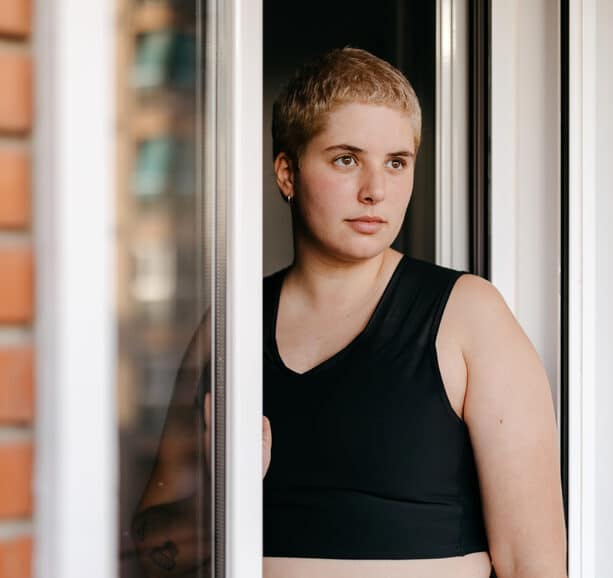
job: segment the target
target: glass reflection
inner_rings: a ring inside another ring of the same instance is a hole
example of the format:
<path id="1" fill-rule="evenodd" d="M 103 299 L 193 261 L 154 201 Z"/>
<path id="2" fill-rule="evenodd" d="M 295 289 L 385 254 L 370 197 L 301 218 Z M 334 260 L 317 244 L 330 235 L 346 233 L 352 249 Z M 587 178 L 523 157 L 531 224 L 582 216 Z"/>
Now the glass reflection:
<path id="1" fill-rule="evenodd" d="M 209 281 L 210 271 L 207 206 L 199 183 L 197 159 L 200 127 L 200 79 L 198 46 L 206 46 L 198 20 L 199 0 L 119 0 L 117 26 L 117 238 L 117 370 L 120 458 L 120 577 L 137 578 L 148 576 L 211 576 L 210 360 L 211 337 Z"/>

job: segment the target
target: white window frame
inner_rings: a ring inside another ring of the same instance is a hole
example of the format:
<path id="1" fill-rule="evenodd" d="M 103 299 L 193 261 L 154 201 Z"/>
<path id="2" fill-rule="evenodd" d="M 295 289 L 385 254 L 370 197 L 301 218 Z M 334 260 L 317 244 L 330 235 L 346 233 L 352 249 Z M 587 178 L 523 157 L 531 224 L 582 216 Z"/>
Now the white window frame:
<path id="1" fill-rule="evenodd" d="M 610 549 L 601 536 L 596 535 L 597 438 L 596 430 L 598 382 L 596 353 L 597 337 L 596 299 L 598 286 L 597 267 L 597 181 L 597 66 L 597 0 L 569 0 L 569 95 L 569 329 L 568 360 L 569 378 L 569 578 L 584 578 L 597 576 L 596 559 L 597 549 Z M 609 387 L 610 383 L 603 383 L 602 387 Z"/>
<path id="2" fill-rule="evenodd" d="M 469 269 L 469 147 L 468 32 L 468 11 L 467 0 L 438 0 L 436 7 L 436 196 L 436 262 L 441 265 L 465 270 Z"/>
<path id="3" fill-rule="evenodd" d="M 115 17 L 112 1 L 40 0 L 35 5 L 36 115 L 35 148 L 35 217 L 37 296 L 36 346 L 37 350 L 36 494 L 34 575 L 38 578 L 80 578 L 85 574 L 93 578 L 118 576 L 118 493 L 118 458 L 115 384 L 114 233 L 114 61 Z M 262 0 L 209 1 L 207 9 L 217 24 L 217 101 L 225 116 L 218 118 L 216 173 L 225 177 L 226 223 L 216 223 L 226 243 L 216 257 L 226 259 L 226 411 L 231 418 L 226 424 L 226 577 L 260 577 L 262 552 L 261 439 L 262 393 L 261 373 L 262 183 L 261 151 L 262 147 Z"/>
<path id="4" fill-rule="evenodd" d="M 37 396 L 35 439 L 35 536 L 34 575 L 38 578 L 108 578 L 117 575 L 117 425 L 115 401 L 113 224 L 114 220 L 113 194 L 115 187 L 112 139 L 114 123 L 114 18 L 112 1 L 38 0 L 34 5 L 35 112 L 34 149 L 34 229 L 36 257 L 36 316 Z"/>
<path id="5" fill-rule="evenodd" d="M 218 33 L 218 70 L 222 61 L 224 68 L 217 76 L 218 100 L 226 113 L 217 112 L 222 133 L 218 132 L 218 149 L 217 172 L 226 191 L 226 327 L 225 331 L 226 369 L 226 494 L 225 529 L 226 545 L 226 578 L 261 578 L 263 549 L 262 514 L 262 424 L 263 405 L 262 384 L 262 280 L 263 242 L 262 105 L 263 83 L 262 48 L 262 0 L 217 0 L 219 24 Z M 224 134 L 228 141 L 221 142 Z"/>

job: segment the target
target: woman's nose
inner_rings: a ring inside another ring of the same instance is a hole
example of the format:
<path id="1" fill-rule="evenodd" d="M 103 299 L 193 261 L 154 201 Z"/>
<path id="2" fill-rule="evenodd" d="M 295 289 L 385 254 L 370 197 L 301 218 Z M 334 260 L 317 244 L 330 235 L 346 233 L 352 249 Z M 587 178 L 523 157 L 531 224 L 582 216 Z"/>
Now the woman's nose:
<path id="1" fill-rule="evenodd" d="M 385 177 L 382 170 L 375 168 L 364 168 L 360 185 L 359 198 L 361 202 L 372 203 L 380 202 L 385 196 Z"/>

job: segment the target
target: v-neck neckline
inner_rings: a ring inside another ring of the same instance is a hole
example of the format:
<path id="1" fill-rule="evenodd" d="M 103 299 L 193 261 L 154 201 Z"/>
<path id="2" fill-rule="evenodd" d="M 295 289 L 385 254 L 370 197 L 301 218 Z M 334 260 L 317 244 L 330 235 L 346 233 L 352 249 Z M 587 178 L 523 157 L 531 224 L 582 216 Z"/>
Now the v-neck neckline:
<path id="1" fill-rule="evenodd" d="M 297 378 L 305 378 L 322 371 L 346 355 L 360 342 L 367 336 L 378 317 L 389 294 L 396 284 L 404 265 L 408 262 L 408 256 L 404 253 L 399 260 L 378 301 L 365 327 L 346 345 L 338 351 L 309 369 L 301 373 L 295 371 L 288 367 L 280 356 L 276 336 L 276 330 L 281 291 L 284 279 L 290 267 L 287 267 L 279 272 L 279 277 L 274 288 L 274 298 L 272 311 L 271 330 L 271 347 L 273 355 L 277 363 L 282 370 Z"/>

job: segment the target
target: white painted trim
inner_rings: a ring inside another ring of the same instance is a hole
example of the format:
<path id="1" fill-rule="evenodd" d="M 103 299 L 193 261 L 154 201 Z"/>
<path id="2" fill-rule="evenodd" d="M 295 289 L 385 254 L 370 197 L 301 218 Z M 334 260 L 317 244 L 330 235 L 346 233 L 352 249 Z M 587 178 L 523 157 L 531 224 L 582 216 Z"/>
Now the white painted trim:
<path id="1" fill-rule="evenodd" d="M 560 334 L 560 192 L 561 188 L 560 71 L 560 9 L 558 3 L 547 0 L 491 0 L 491 159 L 490 202 L 491 281 L 501 292 L 511 310 L 537 350 L 547 373 L 555 406 L 559 398 L 560 378 L 559 354 Z"/>
<path id="2" fill-rule="evenodd" d="M 35 549 L 34 574 L 38 578 L 111 578 L 117 575 L 117 469 L 114 337 L 113 193 L 115 189 L 113 154 L 114 102 L 114 18 L 112 2 L 84 2 L 80 0 L 37 0 L 34 7 L 35 108 L 34 222 L 36 257 L 36 332 L 37 378 L 35 493 Z"/>
<path id="3" fill-rule="evenodd" d="M 592 578 L 597 575 L 595 565 L 597 538 L 595 534 L 596 498 L 596 438 L 595 434 L 596 412 L 596 310 L 596 165 L 596 29 L 596 0 L 569 0 L 569 345 L 569 578 Z"/>
<path id="4" fill-rule="evenodd" d="M 491 206 L 491 279 L 504 296 L 511 310 L 515 312 L 517 308 L 517 272 L 518 268 L 517 241 L 517 185 L 518 163 L 517 153 L 518 111 L 518 66 L 517 62 L 518 22 L 518 0 L 492 0 L 491 41 Z"/>
<path id="5" fill-rule="evenodd" d="M 226 385 L 227 445 L 227 500 L 226 523 L 227 555 L 227 578 L 262 578 L 262 464 L 261 451 L 262 411 L 262 164 L 262 0 L 233 0 L 224 44 L 231 47 L 223 62 L 232 78 L 225 79 L 231 83 L 231 108 L 226 116 L 230 156 L 220 162 L 230 163 L 223 168 L 229 175 L 227 214 L 227 232 L 228 247 L 227 263 Z M 221 87 L 225 95 L 228 87 Z"/>
<path id="6" fill-rule="evenodd" d="M 469 214 L 468 181 L 469 153 L 468 122 L 469 114 L 468 91 L 468 8 L 466 0 L 438 0 L 436 8 L 436 132 L 436 262 L 442 265 L 466 270 L 469 265 Z"/>
<path id="7" fill-rule="evenodd" d="M 596 61 L 597 102 L 596 109 L 596 186 L 597 190 L 596 227 L 596 285 L 596 331 L 595 340 L 596 388 L 596 460 L 595 501 L 597 506 L 595 518 L 596 549 L 595 562 L 595 575 L 600 576 L 610 574 L 611 545 L 613 541 L 613 495 L 610 490 L 613 485 L 613 448 L 610 442 L 613 437 L 613 389 L 610 384 L 613 371 L 613 361 L 611 354 L 613 343 L 613 304 L 610 299 L 613 292 L 613 262 L 611 250 L 613 246 L 613 164 L 613 69 L 610 62 L 613 51 L 613 3 L 609 0 L 597 0 Z"/>

